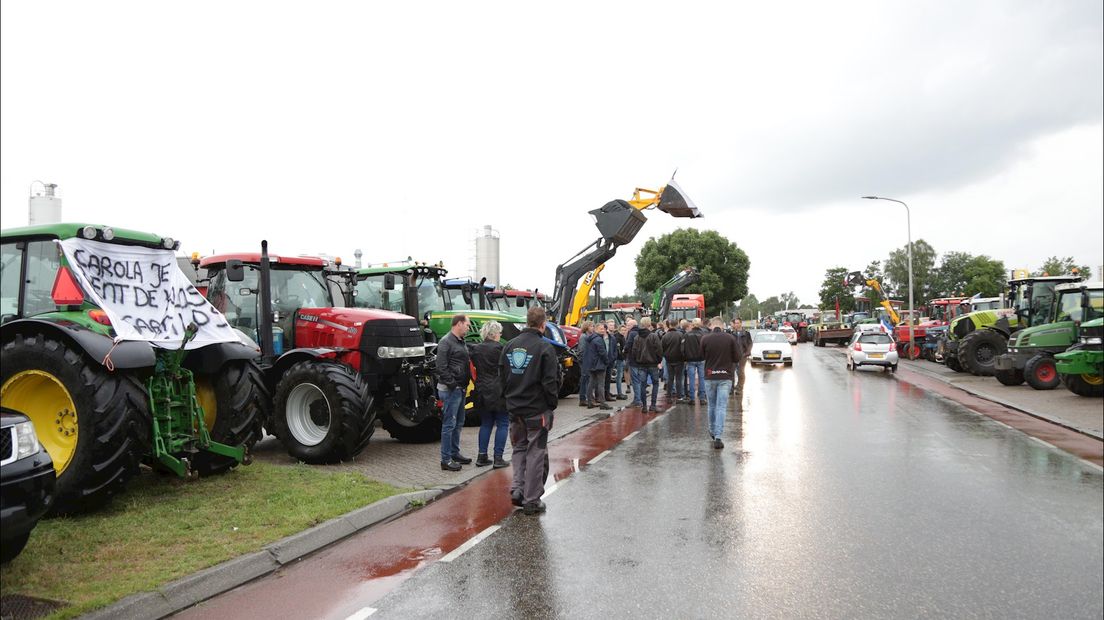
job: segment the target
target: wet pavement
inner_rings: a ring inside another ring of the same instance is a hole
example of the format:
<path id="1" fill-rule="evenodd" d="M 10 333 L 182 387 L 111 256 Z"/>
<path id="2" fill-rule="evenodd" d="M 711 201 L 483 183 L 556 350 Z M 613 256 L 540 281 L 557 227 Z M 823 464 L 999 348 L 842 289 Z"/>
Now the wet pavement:
<path id="1" fill-rule="evenodd" d="M 509 469 L 482 476 L 467 487 L 408 516 L 364 532 L 285 569 L 185 612 L 184 616 L 371 618 L 452 617 L 894 617 L 907 616 L 1100 618 L 1104 611 L 1104 489 L 1100 467 L 1020 432 L 916 383 L 874 369 L 846 372 L 836 352 L 800 346 L 794 367 L 751 371 L 740 410 L 730 412 L 723 451 L 709 445 L 704 408 L 681 405 L 658 417 L 627 411 L 562 439 L 552 446 L 555 492 L 546 498 L 550 512 L 535 518 L 512 512 L 505 492 Z"/>

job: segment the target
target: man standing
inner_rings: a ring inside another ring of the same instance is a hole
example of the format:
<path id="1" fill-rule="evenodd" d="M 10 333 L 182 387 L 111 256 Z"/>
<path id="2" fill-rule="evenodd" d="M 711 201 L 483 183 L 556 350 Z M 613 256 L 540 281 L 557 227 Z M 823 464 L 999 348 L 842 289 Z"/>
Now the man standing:
<path id="1" fill-rule="evenodd" d="M 735 389 L 735 394 L 741 398 L 745 382 L 745 372 L 747 360 L 751 353 L 752 347 L 752 338 L 749 332 L 743 328 L 742 320 L 737 318 L 732 321 L 733 330 L 732 334 L 736 339 L 742 352 L 741 356 L 737 361 L 737 369 L 738 380 Z"/>
<path id="2" fill-rule="evenodd" d="M 651 330 L 651 320 L 646 317 L 641 319 L 639 329 L 633 341 L 631 353 L 634 364 L 634 397 L 639 397 L 641 404 L 642 412 L 649 412 L 658 413 L 657 404 L 658 391 L 660 387 L 660 372 L 659 367 L 662 357 L 662 348 L 659 336 Z M 649 408 L 647 396 L 649 379 L 652 385 L 651 404 Z"/>
<path id="3" fill-rule="evenodd" d="M 605 396 L 607 384 L 607 373 L 609 364 L 608 355 L 608 343 L 605 323 L 599 322 L 594 325 L 594 330 L 587 342 L 586 346 L 588 353 L 588 365 L 590 374 L 589 389 L 586 399 L 588 408 L 598 407 L 604 410 L 612 409 L 606 403 Z"/>
<path id="4" fill-rule="evenodd" d="M 541 500 L 548 467 L 547 448 L 548 431 L 552 428 L 554 410 L 558 403 L 559 382 L 557 357 L 552 345 L 542 338 L 547 316 L 543 307 L 533 306 L 527 311 L 527 327 L 507 344 L 502 355 L 503 394 L 510 419 L 510 435 L 513 446 L 512 459 L 514 477 L 510 493 L 513 505 L 522 507 L 524 514 L 530 515 L 544 512 L 547 508 Z"/>
<path id="5" fill-rule="evenodd" d="M 608 402 L 615 399 L 612 386 L 618 362 L 621 358 L 621 345 L 618 340 L 619 334 L 617 330 L 617 325 L 615 321 L 610 320 L 606 322 L 606 339 L 608 364 L 606 376 L 605 393 L 605 400 Z M 618 395 L 621 395 L 621 387 L 618 383 Z"/>
<path id="6" fill-rule="evenodd" d="M 737 360 L 743 355 L 738 342 L 735 337 L 723 331 L 724 322 L 719 316 L 710 321 L 711 331 L 702 338 L 702 347 L 705 360 L 705 377 L 709 424 L 714 449 L 722 449 L 724 445 L 721 439 L 727 410 L 727 403 Z"/>
<path id="7" fill-rule="evenodd" d="M 683 347 L 685 336 L 681 321 L 678 329 L 671 324 L 661 340 L 665 367 L 667 371 L 667 389 L 668 397 L 674 396 L 680 402 L 685 402 L 686 393 L 683 378 L 684 363 L 685 361 Z"/>
<path id="8" fill-rule="evenodd" d="M 635 358 L 632 353 L 636 338 L 640 335 L 640 329 L 635 319 L 630 319 L 626 322 L 627 328 L 624 355 L 629 375 L 630 390 L 631 390 L 633 397 L 630 407 L 641 406 L 640 389 L 638 385 L 638 381 Z"/>
<path id="9" fill-rule="evenodd" d="M 470 380 L 470 360 L 464 337 L 469 329 L 470 322 L 465 314 L 455 314 L 452 319 L 450 332 L 443 337 L 437 348 L 436 364 L 438 379 L 437 389 L 439 397 L 443 403 L 441 441 L 441 470 L 460 471 L 462 464 L 469 464 L 473 460 L 460 454 L 460 435 L 465 421 L 464 398 L 465 392 Z"/>
<path id="10" fill-rule="evenodd" d="M 690 330 L 686 334 L 684 342 L 684 354 L 686 361 L 686 369 L 689 381 L 689 386 L 687 396 L 692 404 L 695 399 L 695 392 L 699 404 L 703 405 L 707 404 L 705 389 L 704 364 L 704 355 L 702 351 L 701 342 L 705 334 L 700 319 L 695 319 Z"/>

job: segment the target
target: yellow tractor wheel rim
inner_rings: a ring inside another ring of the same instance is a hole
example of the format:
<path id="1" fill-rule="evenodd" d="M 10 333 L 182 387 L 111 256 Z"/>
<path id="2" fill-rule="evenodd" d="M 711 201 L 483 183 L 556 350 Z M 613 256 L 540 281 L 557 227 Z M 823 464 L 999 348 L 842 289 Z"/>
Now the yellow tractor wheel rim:
<path id="1" fill-rule="evenodd" d="M 217 418 L 217 399 L 213 385 L 210 378 L 196 375 L 195 380 L 196 394 L 198 402 L 204 413 L 204 423 L 208 432 L 211 432 Z"/>
<path id="2" fill-rule="evenodd" d="M 1094 386 L 1104 384 L 1104 377 L 1098 374 L 1082 374 L 1081 378 L 1087 383 Z"/>
<path id="3" fill-rule="evenodd" d="M 74 457 L 78 442 L 77 409 L 71 396 L 60 380 L 50 373 L 39 370 L 26 370 L 18 373 L 7 380 L 0 389 L 0 399 L 3 405 L 26 415 L 33 423 L 40 442 L 50 456 L 57 474 L 62 474 Z"/>

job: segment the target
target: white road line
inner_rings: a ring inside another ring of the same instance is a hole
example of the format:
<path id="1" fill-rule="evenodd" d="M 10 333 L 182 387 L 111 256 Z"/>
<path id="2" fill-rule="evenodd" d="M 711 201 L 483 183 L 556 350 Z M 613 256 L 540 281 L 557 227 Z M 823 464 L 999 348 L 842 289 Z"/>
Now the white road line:
<path id="1" fill-rule="evenodd" d="M 588 461 L 587 465 L 591 465 L 595 463 L 610 454 L 610 450 L 605 450 Z"/>
<path id="2" fill-rule="evenodd" d="M 640 433 L 638 432 L 640 431 L 634 431 L 634 432 L 626 436 L 622 441 L 622 442 L 626 442 L 630 440 Z"/>
<path id="3" fill-rule="evenodd" d="M 578 458 L 573 458 L 572 460 L 572 464 L 573 472 L 578 472 L 580 463 Z"/>
<path id="4" fill-rule="evenodd" d="M 1081 459 L 1084 464 L 1093 469 L 1099 472 L 1104 472 L 1104 467 L 1091 462 L 1084 459 Z"/>
<path id="5" fill-rule="evenodd" d="M 541 497 L 542 500 L 547 497 L 553 493 L 565 484 L 569 478 L 565 478 L 559 481 L 558 481 L 547 487 Z"/>
<path id="6" fill-rule="evenodd" d="M 374 614 L 377 610 L 376 608 L 368 607 L 364 607 L 353 614 L 347 617 L 346 620 L 363 620 L 368 617 Z"/>
<path id="7" fill-rule="evenodd" d="M 654 418 L 647 423 L 649 425 L 653 424 L 659 421 L 661 419 L 658 416 Z"/>
<path id="8" fill-rule="evenodd" d="M 501 525 L 493 525 L 479 533 L 437 561 L 441 562 L 451 562 L 499 529 Z"/>

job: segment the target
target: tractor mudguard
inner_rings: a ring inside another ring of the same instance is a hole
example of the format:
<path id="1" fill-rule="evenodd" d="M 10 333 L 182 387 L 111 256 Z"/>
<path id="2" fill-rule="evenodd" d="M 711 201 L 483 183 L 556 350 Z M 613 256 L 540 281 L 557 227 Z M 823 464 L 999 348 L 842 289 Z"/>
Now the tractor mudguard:
<path id="1" fill-rule="evenodd" d="M 82 350 L 97 363 L 102 364 L 109 353 L 114 369 L 152 368 L 155 363 L 154 349 L 149 343 L 136 341 L 123 341 L 116 344 L 112 338 L 92 331 L 77 323 L 69 321 L 50 321 L 32 318 L 10 321 L 4 325 L 4 334 L 19 332 L 37 332 L 49 334 L 72 343 Z"/>
<path id="2" fill-rule="evenodd" d="M 210 374 L 216 371 L 226 363 L 233 360 L 242 360 L 259 359 L 260 351 L 243 343 L 224 342 L 210 345 L 190 351 L 187 355 L 182 366 L 194 372 L 202 374 Z"/>
<path id="3" fill-rule="evenodd" d="M 296 348 L 284 352 L 275 362 L 271 371 L 272 375 L 277 377 L 281 376 L 289 368 L 296 363 L 307 360 L 316 359 L 325 359 L 336 362 L 340 354 L 347 351 L 343 349 L 321 348 Z"/>
<path id="4" fill-rule="evenodd" d="M 1002 316 L 992 325 L 987 328 L 1001 332 L 1006 338 L 1010 338 L 1013 330 L 1007 317 Z"/>

